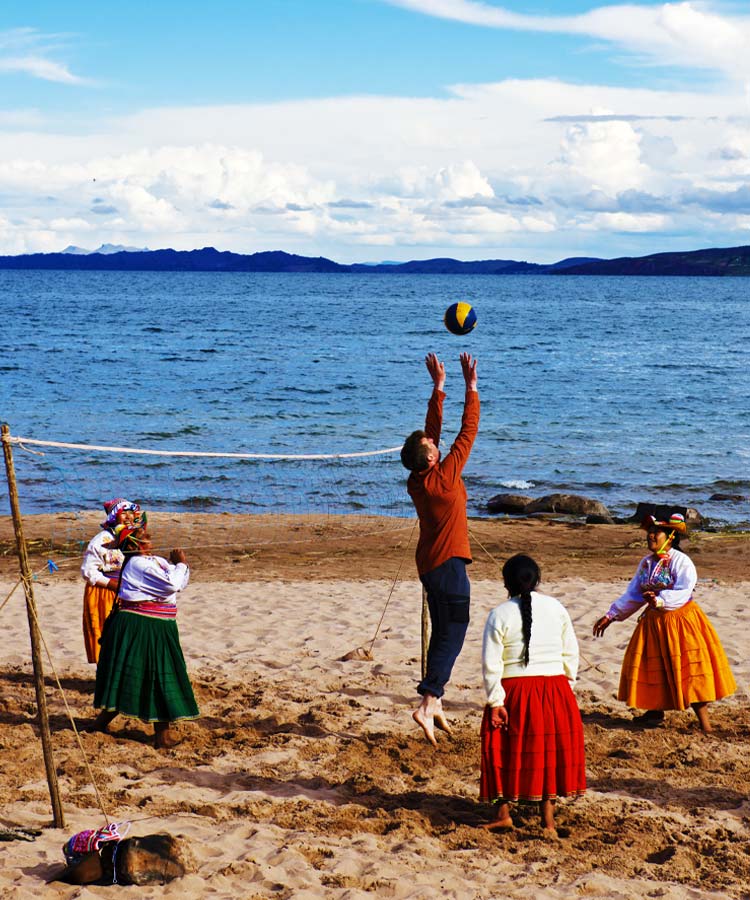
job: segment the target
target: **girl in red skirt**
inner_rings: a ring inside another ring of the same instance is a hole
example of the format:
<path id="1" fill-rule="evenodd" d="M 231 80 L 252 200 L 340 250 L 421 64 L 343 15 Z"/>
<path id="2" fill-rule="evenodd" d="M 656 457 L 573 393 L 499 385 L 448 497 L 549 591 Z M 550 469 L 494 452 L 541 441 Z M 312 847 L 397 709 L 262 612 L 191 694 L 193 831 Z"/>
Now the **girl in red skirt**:
<path id="1" fill-rule="evenodd" d="M 532 558 L 519 554 L 508 560 L 503 567 L 503 579 L 510 599 L 493 610 L 487 619 L 483 642 L 483 672 L 487 703 L 481 729 L 481 771 L 480 800 L 496 803 L 495 819 L 482 827 L 500 830 L 513 828 L 509 803 L 520 800 L 539 802 L 542 828 L 548 835 L 557 836 L 554 813 L 556 799 L 561 796 L 580 796 L 586 789 L 583 730 L 580 714 L 572 689 L 576 679 L 579 659 L 578 645 L 569 614 L 558 601 L 535 590 L 540 580 L 540 569 Z"/>

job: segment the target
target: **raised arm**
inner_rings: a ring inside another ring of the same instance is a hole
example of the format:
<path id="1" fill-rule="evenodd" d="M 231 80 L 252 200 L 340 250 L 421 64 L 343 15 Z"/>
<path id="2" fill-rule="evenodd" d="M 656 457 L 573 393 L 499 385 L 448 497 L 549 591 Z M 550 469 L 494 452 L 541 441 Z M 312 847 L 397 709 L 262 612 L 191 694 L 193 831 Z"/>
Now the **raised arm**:
<path id="1" fill-rule="evenodd" d="M 445 370 L 444 364 L 440 361 L 435 353 L 429 353 L 425 359 L 425 363 L 433 383 L 433 391 L 428 404 L 427 414 L 425 424 L 425 435 L 434 441 L 435 445 L 439 445 L 442 427 L 442 405 L 444 396 Z"/>
<path id="2" fill-rule="evenodd" d="M 435 388 L 441 391 L 444 389 L 445 379 L 445 365 L 440 361 L 435 353 L 429 353 L 425 359 L 425 363 Z"/>
<path id="3" fill-rule="evenodd" d="M 462 353 L 460 358 L 466 389 L 461 428 L 449 452 L 440 462 L 440 470 L 443 477 L 451 482 L 460 476 L 468 458 L 478 431 L 480 411 L 479 397 L 477 387 L 477 361 L 466 353 Z"/>
<path id="4" fill-rule="evenodd" d="M 469 354 L 464 352 L 460 356 L 462 371 L 466 386 L 466 390 L 476 392 L 477 390 L 477 360 Z"/>

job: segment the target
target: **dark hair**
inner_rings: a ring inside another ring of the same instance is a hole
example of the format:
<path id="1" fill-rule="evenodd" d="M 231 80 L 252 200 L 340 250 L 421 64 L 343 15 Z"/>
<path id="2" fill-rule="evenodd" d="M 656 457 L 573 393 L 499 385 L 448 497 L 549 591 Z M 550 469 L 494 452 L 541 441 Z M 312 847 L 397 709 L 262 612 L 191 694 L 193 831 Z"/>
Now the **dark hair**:
<path id="1" fill-rule="evenodd" d="M 669 525 L 653 525 L 648 529 L 656 528 L 668 537 L 671 535 L 672 540 L 669 548 L 680 549 L 680 541 L 682 536 L 678 531 L 670 529 Z"/>
<path id="2" fill-rule="evenodd" d="M 420 471 L 427 468 L 429 448 L 422 442 L 426 436 L 424 430 L 418 430 L 411 433 L 406 439 L 401 450 L 401 461 L 404 467 L 411 471 Z"/>
<path id="3" fill-rule="evenodd" d="M 520 602 L 519 606 L 522 619 L 522 630 L 524 646 L 523 651 L 523 665 L 527 666 L 529 662 L 529 647 L 532 623 L 531 593 L 537 586 L 541 579 L 541 572 L 537 563 L 529 556 L 522 554 L 517 554 L 506 561 L 502 571 L 504 583 L 510 597 L 520 597 Z"/>

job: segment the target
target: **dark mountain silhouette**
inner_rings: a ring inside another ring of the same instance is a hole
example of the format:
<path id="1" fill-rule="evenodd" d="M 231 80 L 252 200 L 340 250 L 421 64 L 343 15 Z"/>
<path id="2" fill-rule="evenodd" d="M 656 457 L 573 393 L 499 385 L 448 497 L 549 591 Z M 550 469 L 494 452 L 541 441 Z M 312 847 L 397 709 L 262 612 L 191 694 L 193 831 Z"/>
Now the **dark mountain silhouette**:
<path id="1" fill-rule="evenodd" d="M 0 256 L 0 269 L 100 270 L 113 271 L 194 271 L 217 272 L 363 273 L 400 274 L 477 274 L 500 275 L 535 274 L 564 275 L 651 275 L 750 276 L 750 246 L 743 247 L 654 254 L 643 257 L 626 257 L 610 260 L 587 257 L 571 257 L 549 265 L 502 259 L 466 261 L 444 258 L 411 261 L 404 263 L 340 264 L 324 257 L 307 257 L 279 251 L 267 251 L 247 255 L 207 248 L 189 251 L 166 250 L 77 253 L 68 252 L 9 256 Z"/>
<path id="2" fill-rule="evenodd" d="M 314 258 L 294 255 L 279 251 L 262 252 L 248 255 L 217 251 L 213 248 L 204 248 L 199 250 L 177 251 L 171 249 L 150 251 L 127 251 L 107 254 L 93 253 L 84 255 L 64 253 L 35 254 L 0 257 L 0 268 L 8 269 L 104 270 L 133 271 L 281 272 L 347 272 L 349 268 L 322 257 Z"/>
<path id="3" fill-rule="evenodd" d="M 42 253 L 14 256 L 0 256 L 0 269 L 106 270 L 111 271 L 302 272 L 351 272 L 397 274 L 541 274 L 567 266 L 589 262 L 593 259 L 584 257 L 561 261 L 550 266 L 511 260 L 491 260 L 465 261 L 443 258 L 397 263 L 386 263 L 342 265 L 323 257 L 311 258 L 278 251 L 261 252 L 249 255 L 218 251 L 212 247 L 189 251 L 162 250 L 148 251 L 129 250 L 120 252 L 89 252 L 68 248 L 61 253 Z"/>
<path id="4" fill-rule="evenodd" d="M 602 260 L 566 267 L 558 274 L 571 275 L 629 275 L 652 276 L 750 276 L 750 245 L 731 248 L 711 248 L 694 251 L 661 253 L 640 257 L 626 257 L 609 260 Z"/>
<path id="5" fill-rule="evenodd" d="M 542 265 L 510 260 L 495 260 L 461 261 L 450 258 L 435 258 L 435 259 L 411 261 L 404 263 L 390 263 L 370 265 L 364 264 L 353 264 L 349 267 L 351 271 L 359 272 L 395 274 L 523 274 L 532 273 L 537 274 L 544 271 L 547 267 Z"/>

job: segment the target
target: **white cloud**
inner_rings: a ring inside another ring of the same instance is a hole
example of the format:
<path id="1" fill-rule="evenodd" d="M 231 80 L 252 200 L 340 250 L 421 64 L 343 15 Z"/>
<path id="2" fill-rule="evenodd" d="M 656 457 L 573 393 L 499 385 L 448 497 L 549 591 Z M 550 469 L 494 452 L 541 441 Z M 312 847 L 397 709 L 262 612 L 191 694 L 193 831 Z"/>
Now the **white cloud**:
<path id="1" fill-rule="evenodd" d="M 21 28 L 0 31 L 0 73 L 19 73 L 43 80 L 72 85 L 90 84 L 88 80 L 73 74 L 67 66 L 49 58 L 49 52 L 66 38 L 61 35 L 48 35 L 31 28 Z"/>
<path id="2" fill-rule="evenodd" d="M 494 197 L 493 189 L 472 160 L 464 160 L 433 171 L 426 166 L 416 167 L 403 167 L 396 172 L 393 177 L 383 180 L 380 186 L 383 190 L 404 198 L 434 199 L 448 201 L 476 197 Z"/>
<path id="3" fill-rule="evenodd" d="M 0 58 L 0 72 L 19 72 L 44 80 L 66 84 L 86 84 L 85 80 L 71 73 L 68 68 L 61 64 L 39 57 L 29 56 L 27 57 L 10 57 Z"/>
<path id="4" fill-rule="evenodd" d="M 584 230 L 603 230 L 615 232 L 636 233 L 657 233 L 665 228 L 669 223 L 669 218 L 663 215 L 651 214 L 636 215 L 620 212 L 615 213 L 599 213 L 582 223 L 580 227 Z"/>
<path id="5" fill-rule="evenodd" d="M 599 7 L 577 16 L 545 16 L 514 13 L 501 7 L 471 0 L 384 0 L 390 4 L 432 16 L 491 28 L 579 35 L 613 43 L 634 54 L 646 57 L 657 65 L 674 65 L 715 70 L 735 79 L 745 80 L 750 75 L 750 17 L 723 15 L 710 3 L 681 2 L 652 5 L 623 4 Z"/>
<path id="6" fill-rule="evenodd" d="M 346 261 L 367 258 L 366 246 L 403 248 L 400 255 L 514 256 L 541 258 L 528 247 L 560 247 L 559 255 L 601 254 L 601 246 L 610 235 L 707 234 L 710 220 L 711 238 L 694 238 L 703 245 L 734 240 L 717 236 L 736 228 L 745 195 L 731 193 L 742 185 L 750 158 L 750 124 L 742 115 L 746 96 L 740 91 L 707 94 L 569 84 L 551 80 L 510 80 L 495 84 L 455 86 L 446 98 L 353 97 L 227 107 L 165 108 L 92 124 L 90 135 L 8 129 L 0 143 L 0 190 L 15 214 L 0 232 L 0 251 L 62 248 L 68 242 L 90 247 L 104 242 L 183 248 L 210 245 L 245 252 L 279 248 Z M 51 221 L 68 220 L 70 231 L 54 232 Z"/>
<path id="7" fill-rule="evenodd" d="M 578 186 L 585 184 L 588 189 L 596 191 L 615 192 L 642 187 L 649 176 L 649 168 L 641 160 L 641 137 L 638 132 L 630 123 L 621 121 L 604 121 L 596 123 L 583 123 L 569 127 L 562 140 L 560 160 L 553 166 L 561 173 L 567 173 L 566 184 L 574 183 Z"/>

